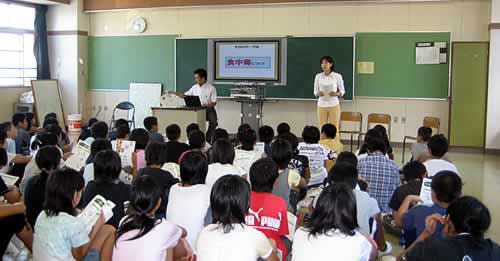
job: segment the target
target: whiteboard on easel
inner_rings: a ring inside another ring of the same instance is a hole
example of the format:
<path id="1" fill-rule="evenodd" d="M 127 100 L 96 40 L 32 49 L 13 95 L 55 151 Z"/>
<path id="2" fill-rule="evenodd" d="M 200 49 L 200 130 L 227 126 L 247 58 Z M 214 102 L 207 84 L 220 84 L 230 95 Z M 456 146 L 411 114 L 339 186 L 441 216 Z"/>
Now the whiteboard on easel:
<path id="1" fill-rule="evenodd" d="M 161 102 L 162 87 L 162 83 L 130 83 L 129 88 L 129 100 L 135 107 L 135 124 L 136 128 L 144 128 L 143 123 L 145 117 L 152 116 L 152 112 L 151 107 L 159 107 Z M 131 119 L 132 115 L 129 116 Z"/>

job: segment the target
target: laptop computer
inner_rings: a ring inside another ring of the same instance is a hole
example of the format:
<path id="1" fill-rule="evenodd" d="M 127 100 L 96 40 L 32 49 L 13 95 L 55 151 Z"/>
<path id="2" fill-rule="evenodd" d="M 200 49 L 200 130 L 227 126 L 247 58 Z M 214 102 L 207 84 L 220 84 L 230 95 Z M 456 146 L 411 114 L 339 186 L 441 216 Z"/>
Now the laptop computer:
<path id="1" fill-rule="evenodd" d="M 199 96 L 194 96 L 186 95 L 184 98 L 184 100 L 187 108 L 188 107 L 202 107 L 201 102 Z"/>

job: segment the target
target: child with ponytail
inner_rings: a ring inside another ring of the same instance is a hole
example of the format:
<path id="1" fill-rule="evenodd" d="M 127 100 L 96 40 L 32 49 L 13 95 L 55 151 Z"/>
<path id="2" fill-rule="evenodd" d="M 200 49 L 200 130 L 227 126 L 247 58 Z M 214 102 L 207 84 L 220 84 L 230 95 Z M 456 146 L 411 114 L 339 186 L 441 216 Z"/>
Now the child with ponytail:
<path id="1" fill-rule="evenodd" d="M 134 260 L 162 261 L 167 260 L 174 260 L 171 258 L 182 258 L 188 256 L 189 248 L 184 244 L 187 234 L 185 230 L 170 222 L 163 218 L 158 218 L 156 213 L 160 207 L 162 199 L 162 191 L 160 186 L 155 182 L 154 178 L 148 175 L 136 177 L 132 190 L 131 202 L 129 206 L 133 209 L 134 213 L 124 218 L 116 232 L 116 239 L 113 254 L 113 260 L 119 261 Z"/>

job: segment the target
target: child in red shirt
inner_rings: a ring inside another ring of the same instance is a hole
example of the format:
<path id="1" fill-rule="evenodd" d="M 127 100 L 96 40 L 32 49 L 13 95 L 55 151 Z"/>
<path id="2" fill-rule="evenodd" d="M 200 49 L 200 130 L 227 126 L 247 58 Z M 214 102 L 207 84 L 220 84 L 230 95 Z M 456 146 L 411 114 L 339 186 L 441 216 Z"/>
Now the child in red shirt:
<path id="1" fill-rule="evenodd" d="M 265 158 L 257 161 L 250 167 L 250 179 L 252 190 L 250 198 L 250 207 L 249 212 L 246 218 L 246 224 L 264 233 L 268 239 L 275 240 L 279 254 L 281 260 L 286 260 L 288 253 L 286 247 L 282 241 L 280 236 L 285 236 L 289 234 L 287 213 L 287 203 L 280 197 L 272 194 L 272 190 L 279 174 L 277 166 L 272 159 Z"/>

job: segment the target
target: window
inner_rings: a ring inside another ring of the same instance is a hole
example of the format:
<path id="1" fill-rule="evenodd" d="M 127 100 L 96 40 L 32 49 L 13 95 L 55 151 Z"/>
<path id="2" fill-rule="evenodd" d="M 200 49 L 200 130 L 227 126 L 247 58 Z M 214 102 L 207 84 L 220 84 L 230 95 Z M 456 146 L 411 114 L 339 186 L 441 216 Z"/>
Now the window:
<path id="1" fill-rule="evenodd" d="M 33 51 L 34 43 L 34 28 L 35 8 L 12 4 L 8 4 L 0 2 L 0 86 L 30 86 L 30 81 L 37 78 L 36 62 Z"/>

